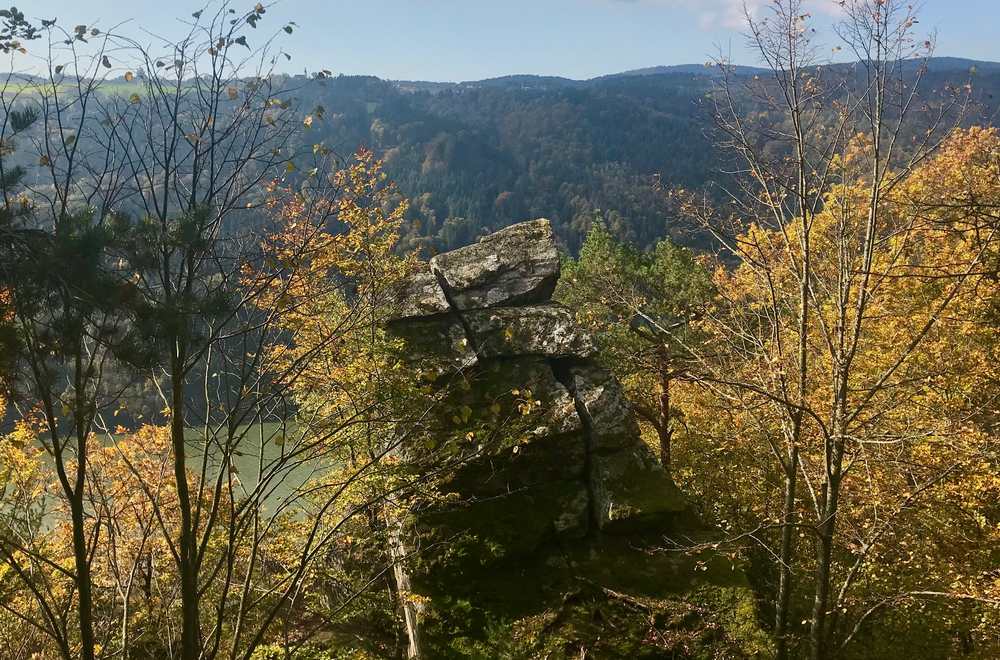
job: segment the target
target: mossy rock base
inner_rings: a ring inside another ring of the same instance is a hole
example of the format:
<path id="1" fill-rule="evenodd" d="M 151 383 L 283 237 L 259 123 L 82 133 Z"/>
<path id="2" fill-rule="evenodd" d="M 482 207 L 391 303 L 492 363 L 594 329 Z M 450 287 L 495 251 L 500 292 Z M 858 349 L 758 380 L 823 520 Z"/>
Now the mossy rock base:
<path id="1" fill-rule="evenodd" d="M 477 568 L 467 561 L 459 572 L 451 573 L 440 565 L 434 569 L 434 583 L 422 582 L 420 588 L 431 598 L 426 637 L 435 658 L 580 658 L 585 651 L 587 658 L 729 658 L 768 657 L 769 641 L 758 625 L 754 598 L 739 567 L 716 553 L 692 557 L 684 553 L 644 550 L 633 545 L 638 539 L 617 537 L 585 540 L 569 548 L 546 547 L 534 561 L 517 560 L 490 562 Z"/>

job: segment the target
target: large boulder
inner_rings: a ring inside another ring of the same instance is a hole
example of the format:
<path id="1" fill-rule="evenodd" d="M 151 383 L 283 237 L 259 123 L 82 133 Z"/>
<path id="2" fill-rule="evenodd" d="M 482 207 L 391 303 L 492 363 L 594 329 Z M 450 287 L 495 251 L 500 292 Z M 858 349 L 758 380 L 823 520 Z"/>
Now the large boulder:
<path id="1" fill-rule="evenodd" d="M 446 289 L 444 293 L 457 309 L 464 310 L 545 302 L 551 297 L 559 276 L 559 256 L 551 227 L 546 219 L 517 224 L 483 238 L 479 243 L 435 256 L 429 265 Z"/>
<path id="2" fill-rule="evenodd" d="M 404 287 L 391 330 L 406 341 L 409 360 L 423 373 L 435 373 L 446 396 L 434 441 L 474 449 L 470 458 L 441 488 L 439 503 L 421 507 L 413 526 L 422 552 L 414 571 L 414 588 L 428 606 L 427 641 L 436 657 L 581 657 L 582 648 L 589 657 L 740 657 L 766 647 L 766 640 L 755 623 L 753 598 L 742 573 L 726 558 L 712 553 L 692 554 L 665 550 L 669 539 L 704 540 L 712 537 L 645 443 L 619 383 L 598 361 L 593 340 L 577 326 L 570 310 L 550 301 L 559 273 L 559 251 L 549 221 L 537 220 L 509 227 L 470 246 L 437 256 Z"/>

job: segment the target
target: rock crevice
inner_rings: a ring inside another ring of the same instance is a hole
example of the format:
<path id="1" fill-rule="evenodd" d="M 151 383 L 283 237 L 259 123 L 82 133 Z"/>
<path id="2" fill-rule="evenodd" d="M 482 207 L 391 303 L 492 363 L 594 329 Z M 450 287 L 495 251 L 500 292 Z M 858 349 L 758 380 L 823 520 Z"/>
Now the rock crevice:
<path id="1" fill-rule="evenodd" d="M 432 268 L 431 273 L 438 285 L 441 296 L 445 301 L 447 305 L 447 311 L 452 318 L 461 326 L 465 340 L 475 355 L 478 362 L 482 357 L 477 340 L 474 334 L 473 330 L 461 309 L 456 302 L 454 294 L 449 285 L 442 272 Z"/>
<path id="2" fill-rule="evenodd" d="M 575 378 L 572 371 L 572 365 L 565 360 L 550 360 L 550 365 L 555 379 L 565 387 L 572 398 L 575 411 L 580 421 L 583 444 L 583 462 L 581 466 L 581 480 L 587 493 L 587 535 L 592 536 L 600 533 L 603 521 L 599 511 L 599 504 L 595 485 L 594 460 L 595 437 L 594 432 L 594 421 L 584 401 L 580 396 L 577 390 Z"/>

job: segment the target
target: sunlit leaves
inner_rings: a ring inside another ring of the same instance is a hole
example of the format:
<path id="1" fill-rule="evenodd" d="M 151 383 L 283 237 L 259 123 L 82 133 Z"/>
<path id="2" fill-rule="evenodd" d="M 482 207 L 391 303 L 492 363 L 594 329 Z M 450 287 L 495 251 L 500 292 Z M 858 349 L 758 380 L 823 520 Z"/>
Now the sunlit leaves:
<path id="1" fill-rule="evenodd" d="M 858 616 L 864 607 L 908 589 L 929 589 L 945 595 L 956 590 L 977 597 L 996 597 L 996 584 L 983 577 L 1000 530 L 982 507 L 1000 493 L 1000 473 L 988 457 L 996 453 L 998 361 L 996 271 L 1000 246 L 990 208 L 1000 201 L 1000 138 L 994 130 L 974 129 L 954 133 L 932 157 L 884 193 L 879 209 L 878 240 L 866 267 L 860 247 L 869 221 L 870 187 L 859 172 L 871 149 L 860 137 L 831 165 L 842 179 L 827 189 L 821 211 L 810 222 L 811 261 L 805 407 L 816 414 L 804 420 L 801 429 L 801 470 L 812 483 L 823 481 L 824 452 L 829 451 L 828 407 L 835 394 L 836 328 L 859 328 L 846 401 L 852 416 L 845 444 L 848 468 L 841 486 L 833 565 L 843 573 L 856 561 L 860 578 L 842 604 L 845 616 Z M 801 335 L 795 312 L 800 291 L 795 260 L 803 231 L 801 222 L 789 222 L 783 232 L 753 224 L 738 238 L 755 256 L 734 268 L 717 267 L 714 280 L 726 303 L 701 324 L 711 334 L 712 360 L 720 360 L 715 386 L 675 391 L 673 402 L 684 414 L 685 467 L 675 473 L 735 530 L 773 520 L 781 474 L 758 460 L 773 453 L 773 442 L 788 437 L 788 416 L 776 393 L 796 375 L 796 353 L 787 347 Z M 873 278 L 862 314 L 853 310 L 865 276 Z M 800 514 L 813 516 L 811 496 L 800 501 Z M 728 467 L 720 484 L 713 477 L 721 462 Z M 934 538 L 954 539 L 955 548 Z"/>

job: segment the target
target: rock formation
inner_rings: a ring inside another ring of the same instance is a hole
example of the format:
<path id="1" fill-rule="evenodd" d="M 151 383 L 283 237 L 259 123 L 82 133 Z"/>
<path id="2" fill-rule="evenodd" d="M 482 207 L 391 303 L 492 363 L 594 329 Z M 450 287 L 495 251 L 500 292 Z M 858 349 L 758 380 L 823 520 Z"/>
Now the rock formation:
<path id="1" fill-rule="evenodd" d="M 731 658 L 745 655 L 762 643 L 746 581 L 730 560 L 715 554 L 696 556 L 667 548 L 670 539 L 690 542 L 709 534 L 644 442 L 618 383 L 599 363 L 592 340 L 576 326 L 571 311 L 551 300 L 559 275 L 559 252 L 547 219 L 510 226 L 470 246 L 437 256 L 409 281 L 390 329 L 405 340 L 411 363 L 451 389 L 441 420 L 441 442 L 474 444 L 478 451 L 441 490 L 443 502 L 419 513 L 415 525 L 422 551 L 413 588 L 429 602 L 427 630 L 436 657 L 579 657 L 583 648 L 593 657 L 691 657 L 723 649 Z"/>

